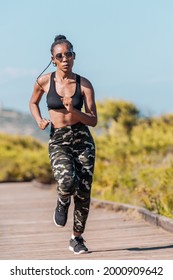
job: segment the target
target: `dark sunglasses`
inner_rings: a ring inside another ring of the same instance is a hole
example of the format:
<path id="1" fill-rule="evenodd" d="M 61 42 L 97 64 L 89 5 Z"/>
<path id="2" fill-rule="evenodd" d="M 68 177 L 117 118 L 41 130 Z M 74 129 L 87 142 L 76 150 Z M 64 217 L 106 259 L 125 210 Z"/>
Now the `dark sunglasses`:
<path id="1" fill-rule="evenodd" d="M 57 53 L 55 56 L 56 59 L 60 61 L 63 61 L 61 60 L 65 57 L 68 58 L 72 58 L 74 53 L 72 51 L 68 51 L 64 53 L 64 55 L 61 53 Z"/>

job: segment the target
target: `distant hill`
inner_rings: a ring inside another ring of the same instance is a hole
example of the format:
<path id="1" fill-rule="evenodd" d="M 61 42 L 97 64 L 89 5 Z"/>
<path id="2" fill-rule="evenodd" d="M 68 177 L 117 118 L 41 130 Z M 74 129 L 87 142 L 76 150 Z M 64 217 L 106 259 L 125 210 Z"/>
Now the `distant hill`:
<path id="1" fill-rule="evenodd" d="M 34 120 L 30 114 L 27 114 L 11 110 L 5 109 L 0 109 L 0 133 L 14 134 L 21 135 L 28 135 L 33 137 L 43 142 L 44 142 L 48 141 L 49 137 L 49 128 L 45 129 L 47 130 L 42 131 L 38 128 Z"/>

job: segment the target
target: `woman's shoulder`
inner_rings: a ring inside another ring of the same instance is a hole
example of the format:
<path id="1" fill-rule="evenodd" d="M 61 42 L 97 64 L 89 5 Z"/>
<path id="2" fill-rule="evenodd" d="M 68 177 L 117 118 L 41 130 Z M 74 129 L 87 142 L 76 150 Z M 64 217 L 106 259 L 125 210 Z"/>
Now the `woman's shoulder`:
<path id="1" fill-rule="evenodd" d="M 52 72 L 44 74 L 37 78 L 38 81 L 43 82 L 49 81 L 51 76 L 53 73 L 54 72 Z"/>
<path id="2" fill-rule="evenodd" d="M 50 80 L 50 78 L 53 73 L 54 72 L 52 72 L 44 74 L 37 78 L 37 81 L 41 84 L 45 84 L 49 82 Z"/>
<path id="3" fill-rule="evenodd" d="M 89 94 L 93 93 L 92 94 L 94 93 L 94 89 L 92 84 L 89 79 L 80 75 L 80 79 L 81 83 L 80 81 L 81 90 L 84 96 L 85 95 Z"/>
<path id="4" fill-rule="evenodd" d="M 83 76 L 79 75 L 80 76 L 81 86 L 86 87 L 92 87 L 92 85 L 89 79 Z M 77 73 L 77 75 L 78 75 L 78 74 Z"/>
<path id="5" fill-rule="evenodd" d="M 36 85 L 37 85 L 43 90 L 46 92 L 46 90 L 49 86 L 50 82 L 50 78 L 53 72 L 49 72 L 51 73 L 47 73 L 40 76 L 36 79 Z"/>

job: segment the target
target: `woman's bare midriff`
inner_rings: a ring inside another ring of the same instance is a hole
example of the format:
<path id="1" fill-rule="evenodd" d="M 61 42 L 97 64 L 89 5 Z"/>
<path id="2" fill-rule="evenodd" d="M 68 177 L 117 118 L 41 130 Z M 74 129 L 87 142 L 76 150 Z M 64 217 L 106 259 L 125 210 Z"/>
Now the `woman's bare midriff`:
<path id="1" fill-rule="evenodd" d="M 65 109 L 60 109 L 62 110 L 49 110 L 50 119 L 52 124 L 53 124 L 54 128 L 60 128 L 66 126 L 75 124 L 75 123 L 79 122 L 79 119 L 75 118 L 72 114 Z"/>

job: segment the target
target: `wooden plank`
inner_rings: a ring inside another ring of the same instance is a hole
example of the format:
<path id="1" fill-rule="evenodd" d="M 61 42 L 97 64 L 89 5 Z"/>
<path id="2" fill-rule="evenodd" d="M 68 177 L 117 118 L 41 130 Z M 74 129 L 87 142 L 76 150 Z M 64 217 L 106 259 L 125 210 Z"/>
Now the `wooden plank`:
<path id="1" fill-rule="evenodd" d="M 31 259 L 35 260 L 58 259 L 64 260 L 77 259 L 88 259 L 103 260 L 119 259 L 123 260 L 144 259 L 148 260 L 157 259 L 165 259 L 173 260 L 173 234 L 153 225 L 147 223 L 139 217 L 131 217 L 128 213 L 116 212 L 105 209 L 92 206 L 90 212 L 84 238 L 87 242 L 86 245 L 90 248 L 90 253 L 83 255 L 75 255 L 68 250 L 68 245 L 71 234 L 73 223 L 73 202 L 70 207 L 67 225 L 63 228 L 59 228 L 55 226 L 52 219 L 52 215 L 56 204 L 56 192 L 55 188 L 40 188 L 36 187 L 31 183 L 0 183 L 0 260 L 19 260 Z"/>

